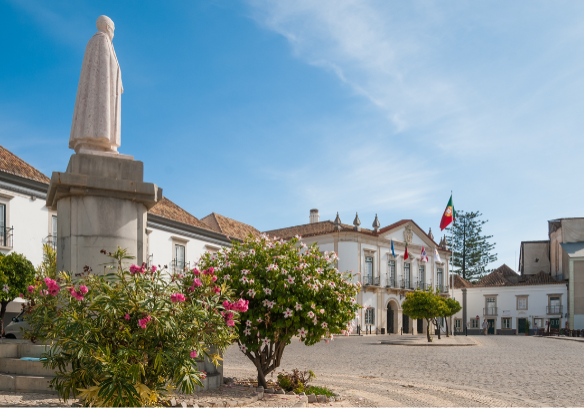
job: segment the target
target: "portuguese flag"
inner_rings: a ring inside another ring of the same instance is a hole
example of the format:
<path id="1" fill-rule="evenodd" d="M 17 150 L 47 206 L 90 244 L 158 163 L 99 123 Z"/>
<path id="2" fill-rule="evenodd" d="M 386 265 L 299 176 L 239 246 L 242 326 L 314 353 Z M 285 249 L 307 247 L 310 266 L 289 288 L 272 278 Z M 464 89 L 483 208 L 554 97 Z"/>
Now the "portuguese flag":
<path id="1" fill-rule="evenodd" d="M 448 225 L 454 221 L 455 221 L 456 214 L 452 201 L 452 194 L 445 210 L 441 220 L 440 225 L 441 230 L 444 230 Z"/>
<path id="2" fill-rule="evenodd" d="M 407 246 L 407 242 L 405 242 L 405 249 L 404 260 L 407 260 L 409 256 Z"/>

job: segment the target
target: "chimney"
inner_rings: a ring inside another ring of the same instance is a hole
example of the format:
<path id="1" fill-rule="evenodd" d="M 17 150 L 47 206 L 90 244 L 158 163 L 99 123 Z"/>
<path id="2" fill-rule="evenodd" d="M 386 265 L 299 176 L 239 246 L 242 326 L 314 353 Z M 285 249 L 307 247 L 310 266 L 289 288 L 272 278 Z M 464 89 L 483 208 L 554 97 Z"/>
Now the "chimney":
<path id="1" fill-rule="evenodd" d="M 310 224 L 317 223 L 319 222 L 319 213 L 318 209 L 311 209 L 310 212 Z"/>

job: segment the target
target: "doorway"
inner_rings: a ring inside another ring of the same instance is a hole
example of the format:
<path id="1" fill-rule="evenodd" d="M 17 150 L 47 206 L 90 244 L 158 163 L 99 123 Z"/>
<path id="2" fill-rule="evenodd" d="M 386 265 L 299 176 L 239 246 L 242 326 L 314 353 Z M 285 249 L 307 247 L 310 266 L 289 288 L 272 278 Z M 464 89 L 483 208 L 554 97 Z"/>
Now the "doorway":
<path id="1" fill-rule="evenodd" d="M 403 323 L 403 334 L 408 334 L 410 331 L 410 327 L 409 322 L 410 320 L 408 315 L 404 314 L 403 315 L 402 319 Z"/>
<path id="2" fill-rule="evenodd" d="M 417 332 L 418 334 L 422 334 L 424 333 L 423 324 L 423 319 L 418 319 L 417 322 Z"/>
<path id="3" fill-rule="evenodd" d="M 488 327 L 488 334 L 490 334 L 494 335 L 495 333 L 495 319 L 487 319 Z"/>
<path id="4" fill-rule="evenodd" d="M 550 328 L 553 329 L 559 329 L 560 327 L 560 319 L 558 318 L 551 318 L 550 321 Z"/>
<path id="5" fill-rule="evenodd" d="M 388 304 L 387 313 L 387 322 L 388 334 L 393 334 L 394 332 L 394 312 L 391 308 L 391 305 Z"/>
<path id="6" fill-rule="evenodd" d="M 519 318 L 518 321 L 518 334 L 522 334 L 525 333 L 526 318 Z"/>

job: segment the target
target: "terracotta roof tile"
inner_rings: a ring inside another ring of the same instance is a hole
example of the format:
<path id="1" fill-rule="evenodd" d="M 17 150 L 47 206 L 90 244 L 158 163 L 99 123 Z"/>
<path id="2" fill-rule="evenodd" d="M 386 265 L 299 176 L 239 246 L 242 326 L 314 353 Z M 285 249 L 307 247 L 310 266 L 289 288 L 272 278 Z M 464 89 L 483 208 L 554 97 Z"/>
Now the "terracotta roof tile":
<path id="1" fill-rule="evenodd" d="M 1 171 L 18 176 L 28 179 L 48 184 L 51 181 L 48 177 L 0 145 L 0 171 Z"/>
<path id="2" fill-rule="evenodd" d="M 522 285 L 537 285 L 546 284 L 561 283 L 561 282 L 554 279 L 551 275 L 546 273 L 542 271 L 541 271 L 536 274 L 530 276 L 526 276 L 527 279 L 523 282 L 519 284 Z"/>
<path id="3" fill-rule="evenodd" d="M 332 233 L 337 231 L 334 222 L 329 220 L 320 222 L 312 223 L 285 228 L 266 231 L 265 233 L 271 236 L 279 237 L 285 239 L 289 239 L 297 235 L 304 237 L 308 237 Z M 341 231 L 355 231 L 353 225 L 341 224 Z M 369 229 L 361 228 L 359 232 L 364 234 L 375 235 L 373 231 Z"/>
<path id="4" fill-rule="evenodd" d="M 231 237 L 243 240 L 251 234 L 252 236 L 256 237 L 260 235 L 260 231 L 252 226 L 235 220 L 216 213 L 212 213 L 200 220 L 207 225 L 207 227 Z"/>
<path id="5" fill-rule="evenodd" d="M 148 213 L 179 222 L 189 225 L 206 229 L 207 230 L 211 230 L 208 225 L 207 225 L 165 197 L 163 197 L 162 200 L 149 210 Z"/>
<path id="6" fill-rule="evenodd" d="M 452 274 L 451 277 L 451 286 L 456 289 L 463 288 L 469 288 L 473 287 L 473 284 L 459 275 L 457 274 Z"/>
<path id="7" fill-rule="evenodd" d="M 475 286 L 480 287 L 510 286 L 514 285 L 518 282 L 519 275 L 516 273 L 509 267 L 505 264 L 504 264 L 489 274 L 481 278 Z"/>

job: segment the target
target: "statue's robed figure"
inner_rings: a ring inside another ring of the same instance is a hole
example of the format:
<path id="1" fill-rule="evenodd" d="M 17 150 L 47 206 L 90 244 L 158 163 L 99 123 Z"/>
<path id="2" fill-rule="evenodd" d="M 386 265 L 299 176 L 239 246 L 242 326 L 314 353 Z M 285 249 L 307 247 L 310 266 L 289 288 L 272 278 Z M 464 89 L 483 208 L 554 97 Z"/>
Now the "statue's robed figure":
<path id="1" fill-rule="evenodd" d="M 69 148 L 74 149 L 76 153 L 109 154 L 116 154 L 121 142 L 121 95 L 123 91 L 121 72 L 112 42 L 115 28 L 113 21 L 106 16 L 100 16 L 96 24 L 98 31 L 89 41 L 85 51 L 77 93 L 69 143 Z"/>

